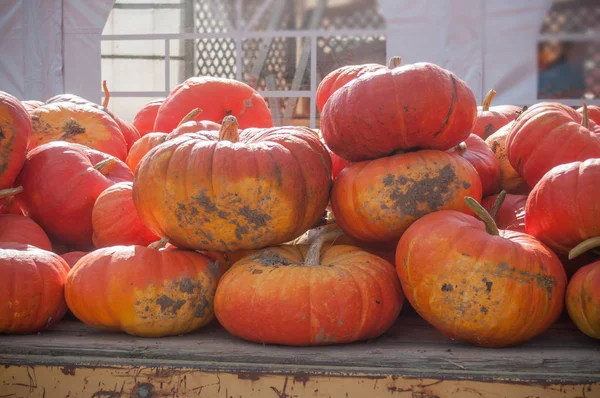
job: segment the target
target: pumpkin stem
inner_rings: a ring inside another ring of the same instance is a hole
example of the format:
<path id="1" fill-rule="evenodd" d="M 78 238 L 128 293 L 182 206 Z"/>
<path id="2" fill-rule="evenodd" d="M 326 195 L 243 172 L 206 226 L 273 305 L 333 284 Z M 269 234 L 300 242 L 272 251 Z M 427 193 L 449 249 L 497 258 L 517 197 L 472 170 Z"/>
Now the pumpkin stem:
<path id="1" fill-rule="evenodd" d="M 93 168 L 97 170 L 97 171 L 106 176 L 111 170 L 115 164 L 116 165 L 118 163 L 118 159 L 114 157 L 109 158 L 101 161 L 93 166 Z"/>
<path id="2" fill-rule="evenodd" d="M 589 128 L 589 116 L 588 111 L 587 104 L 584 100 L 583 105 L 583 116 L 581 125 L 586 128 Z"/>
<path id="3" fill-rule="evenodd" d="M 180 122 L 178 123 L 177 127 L 178 127 L 187 122 L 190 121 L 202 112 L 202 109 L 198 108 L 195 108 L 182 118 Z"/>
<path id="4" fill-rule="evenodd" d="M 393 69 L 398 67 L 401 66 L 402 57 L 400 56 L 395 56 L 391 57 L 388 63 L 388 67 L 389 69 Z"/>
<path id="5" fill-rule="evenodd" d="M 466 204 L 476 215 L 481 221 L 485 223 L 486 230 L 490 235 L 494 235 L 499 236 L 499 230 L 494 220 L 491 216 L 474 198 L 470 197 L 465 197 L 464 200 Z"/>
<path id="6" fill-rule="evenodd" d="M 460 144 L 456 145 L 455 149 L 458 151 L 463 152 L 465 152 L 467 150 L 467 146 L 466 142 L 461 142 Z"/>
<path id="7" fill-rule="evenodd" d="M 333 229 L 327 225 L 323 230 L 310 245 L 304 262 L 305 266 L 320 266 L 320 255 L 321 249 L 324 243 L 328 241 L 334 240 L 343 234 L 342 230 L 338 228 Z"/>
<path id="8" fill-rule="evenodd" d="M 107 108 L 109 103 L 110 95 L 110 93 L 107 86 L 107 81 L 105 80 L 103 80 L 102 86 L 103 84 L 103 89 L 105 96 L 102 106 L 105 108 Z"/>
<path id="9" fill-rule="evenodd" d="M 485 111 L 489 111 L 490 106 L 492 101 L 496 94 L 496 91 L 493 89 L 491 89 L 486 95 L 483 100 L 482 103 L 482 110 Z"/>
<path id="10" fill-rule="evenodd" d="M 238 122 L 234 116 L 230 115 L 224 118 L 222 122 L 221 128 L 219 132 L 219 141 L 227 140 L 235 143 L 239 141 Z"/>
<path id="11" fill-rule="evenodd" d="M 505 199 L 507 193 L 506 190 L 502 190 L 498 195 L 489 213 L 491 217 L 495 220 L 496 220 L 497 214 L 503 203 Z"/>
<path id="12" fill-rule="evenodd" d="M 20 186 L 13 188 L 9 188 L 0 190 L 0 199 L 13 196 L 18 194 L 22 192 L 23 191 L 23 187 L 21 186 Z"/>
<path id="13" fill-rule="evenodd" d="M 153 249 L 158 250 L 165 247 L 169 240 L 168 238 L 161 238 L 160 240 L 152 243 L 147 246 L 149 248 Z"/>
<path id="14" fill-rule="evenodd" d="M 570 260 L 575 258 L 588 251 L 600 246 L 600 236 L 596 236 L 598 237 L 593 237 L 583 241 L 568 252 L 568 259 Z"/>

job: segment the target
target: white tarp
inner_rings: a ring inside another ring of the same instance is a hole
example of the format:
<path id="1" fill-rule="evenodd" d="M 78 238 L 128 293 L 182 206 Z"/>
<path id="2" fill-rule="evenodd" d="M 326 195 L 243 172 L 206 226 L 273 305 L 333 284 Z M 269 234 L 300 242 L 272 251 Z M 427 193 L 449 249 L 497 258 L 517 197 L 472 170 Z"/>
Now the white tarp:
<path id="1" fill-rule="evenodd" d="M 537 102 L 537 39 L 544 19 L 552 4 L 552 0 L 504 0 L 500 1 L 478 0 L 379 0 L 382 12 L 386 18 L 387 28 L 387 55 L 401 55 L 404 63 L 431 62 L 453 71 L 471 87 L 479 103 L 487 91 L 493 88 L 497 93 L 494 103 L 501 104 L 528 105 Z"/>
<path id="2" fill-rule="evenodd" d="M 89 99 L 96 98 L 100 89 L 101 76 L 100 71 L 100 37 L 114 0 L 96 0 L 92 1 L 72 0 L 0 0 L 0 84 L 0 90 L 8 92 L 20 99 L 30 99 L 45 100 L 54 95 L 66 92 L 76 94 Z"/>

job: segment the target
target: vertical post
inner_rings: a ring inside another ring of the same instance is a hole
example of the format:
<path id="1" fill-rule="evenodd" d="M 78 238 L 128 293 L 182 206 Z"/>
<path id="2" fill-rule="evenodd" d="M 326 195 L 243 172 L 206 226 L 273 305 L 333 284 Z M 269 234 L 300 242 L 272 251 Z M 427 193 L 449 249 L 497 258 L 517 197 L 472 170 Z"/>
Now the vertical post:
<path id="1" fill-rule="evenodd" d="M 242 40 L 242 31 L 244 27 L 242 23 L 242 11 L 243 13 L 242 4 L 242 0 L 237 0 L 236 7 L 236 11 L 237 21 L 234 34 L 235 36 L 236 52 L 235 56 L 236 68 L 236 80 L 242 81 L 242 72 L 243 66 L 242 59 L 243 55 Z"/>
<path id="2" fill-rule="evenodd" d="M 184 48 L 184 59 L 182 67 L 180 69 L 180 73 L 179 80 L 184 80 L 195 75 L 195 60 L 194 53 L 195 39 L 190 40 L 180 39 L 180 48 Z M 184 0 L 182 7 L 182 13 L 181 17 L 183 32 L 191 33 L 195 32 L 195 9 L 194 4 L 195 0 Z"/>
<path id="3" fill-rule="evenodd" d="M 313 34 L 311 37 L 310 55 L 311 59 L 310 76 L 310 87 L 311 91 L 310 104 L 310 128 L 316 128 L 316 101 L 317 79 L 317 35 Z"/>
<path id="4" fill-rule="evenodd" d="M 165 43 L 165 49 L 164 47 L 165 55 L 165 92 L 167 96 L 170 91 L 170 39 L 166 38 L 164 39 Z"/>

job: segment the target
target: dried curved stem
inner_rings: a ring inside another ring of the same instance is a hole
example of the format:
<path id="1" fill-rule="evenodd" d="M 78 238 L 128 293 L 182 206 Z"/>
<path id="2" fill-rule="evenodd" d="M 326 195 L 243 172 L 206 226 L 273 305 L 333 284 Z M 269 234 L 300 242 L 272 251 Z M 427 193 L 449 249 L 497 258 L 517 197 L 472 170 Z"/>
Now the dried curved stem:
<path id="1" fill-rule="evenodd" d="M 238 121 L 234 116 L 230 115 L 229 116 L 225 116 L 222 122 L 221 128 L 219 132 L 219 141 L 227 140 L 233 142 L 239 142 Z"/>
<path id="2" fill-rule="evenodd" d="M 583 115 L 581 125 L 586 128 L 589 128 L 589 116 L 588 112 L 587 103 L 585 102 L 583 102 Z"/>
<path id="3" fill-rule="evenodd" d="M 464 141 L 457 145 L 456 146 L 455 148 L 457 151 L 464 152 L 468 149 L 467 146 L 466 141 L 465 143 Z"/>
<path id="4" fill-rule="evenodd" d="M 596 236 L 598 237 L 593 237 L 586 240 L 582 242 L 569 251 L 568 256 L 569 260 L 573 259 L 581 255 L 586 252 L 595 248 L 600 247 L 600 236 Z"/>
<path id="5" fill-rule="evenodd" d="M 202 112 L 202 109 L 199 108 L 195 108 L 183 117 L 176 127 L 178 127 L 187 122 L 190 121 Z"/>
<path id="6" fill-rule="evenodd" d="M 494 220 L 495 221 L 496 220 L 497 214 L 503 203 L 505 199 L 507 193 L 506 190 L 502 190 L 499 194 L 494 203 L 491 209 L 489 214 Z"/>
<path id="7" fill-rule="evenodd" d="M 102 106 L 105 108 L 107 108 L 109 103 L 110 97 L 110 93 L 107 86 L 107 81 L 105 80 L 103 80 L 102 86 L 103 84 L 103 89 L 105 96 Z"/>
<path id="8" fill-rule="evenodd" d="M 488 111 L 491 105 L 491 103 L 496 94 L 496 91 L 493 89 L 491 89 L 486 95 L 483 100 L 482 103 L 482 110 L 484 111 Z"/>
<path id="9" fill-rule="evenodd" d="M 391 57 L 388 63 L 388 68 L 391 69 L 401 66 L 402 58 L 401 56 L 395 56 Z"/>
<path id="10" fill-rule="evenodd" d="M 335 239 L 343 234 L 342 230 L 338 228 L 330 230 L 326 227 L 322 233 L 310 244 L 304 263 L 305 266 L 320 266 L 320 255 L 321 249 L 324 243 Z"/>
<path id="11" fill-rule="evenodd" d="M 470 197 L 465 197 L 464 200 L 466 204 L 476 215 L 480 220 L 484 222 L 487 232 L 491 235 L 499 236 L 499 230 L 494 220 L 491 216 L 474 198 Z"/>
<path id="12" fill-rule="evenodd" d="M 147 246 L 149 248 L 157 250 L 165 247 L 169 240 L 168 238 L 161 238 L 160 240 L 152 243 Z"/>
<path id="13" fill-rule="evenodd" d="M 114 165 L 118 163 L 118 159 L 114 157 L 109 158 L 101 161 L 92 167 L 101 173 L 106 176 L 110 171 Z"/>
<path id="14" fill-rule="evenodd" d="M 2 190 L 0 190 L 0 199 L 13 196 L 23 192 L 23 188 L 22 186 L 18 186 L 18 187 L 11 188 L 7 188 Z"/>

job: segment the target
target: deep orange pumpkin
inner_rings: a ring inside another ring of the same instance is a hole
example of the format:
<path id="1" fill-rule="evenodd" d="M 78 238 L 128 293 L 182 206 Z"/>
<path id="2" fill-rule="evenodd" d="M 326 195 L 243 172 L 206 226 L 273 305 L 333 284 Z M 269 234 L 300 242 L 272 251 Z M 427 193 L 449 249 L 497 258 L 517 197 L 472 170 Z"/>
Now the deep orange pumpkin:
<path id="1" fill-rule="evenodd" d="M 512 231 L 498 230 L 491 218 L 487 214 L 487 225 L 472 216 L 456 211 L 448 210 L 429 214 L 414 223 L 400 239 L 396 254 L 396 269 L 408 301 L 420 315 L 442 333 L 450 338 L 484 347 L 503 347 L 523 343 L 543 332 L 558 319 L 563 309 L 567 279 L 562 265 L 554 253 L 534 238 L 526 234 Z"/>
<path id="2" fill-rule="evenodd" d="M 48 328 L 60 320 L 66 312 L 67 308 L 64 297 L 64 286 L 69 268 L 65 261 L 56 254 L 36 247 L 14 242 L 9 243 L 3 242 L 0 246 L 0 305 L 0 333 L 19 334 L 36 333 Z"/>
<path id="3" fill-rule="evenodd" d="M 581 268 L 575 273 L 569 283 L 566 294 L 566 306 L 570 317 L 573 321 L 580 331 L 593 338 L 600 339 L 600 261 L 597 261 Z"/>
<path id="4" fill-rule="evenodd" d="M 526 110 L 517 120 L 507 136 L 506 145 L 506 153 L 511 164 L 530 186 L 534 187 L 549 170 L 556 166 L 576 161 L 582 161 L 593 158 L 600 158 L 600 127 L 568 106 L 558 103 L 538 103 Z"/>
<path id="5" fill-rule="evenodd" d="M 141 245 L 145 246 L 160 239 L 159 237 L 146 228 L 138 216 L 137 211 L 133 202 L 132 192 L 133 186 L 133 182 L 120 182 L 109 187 L 100 194 L 96 200 L 92 211 L 93 243 L 97 248 L 110 246 L 123 245 Z"/>
<path id="6" fill-rule="evenodd" d="M 108 113 L 89 104 L 78 104 L 67 102 L 60 102 L 42 106 L 32 111 L 31 116 L 33 131 L 28 147 L 31 150 L 43 144 L 54 141 L 63 141 L 81 144 L 116 157 L 124 161 L 127 155 L 127 144 L 118 124 Z"/>
<path id="7" fill-rule="evenodd" d="M 227 115 L 232 115 L 236 117 L 241 128 L 256 127 L 272 127 L 273 123 L 270 111 L 264 98 L 255 90 L 245 83 L 230 79 L 204 76 L 202 77 L 191 77 L 176 87 L 163 102 L 157 114 L 153 131 L 170 132 L 176 128 L 181 119 L 193 109 L 198 108 L 202 109 L 202 113 L 193 120 L 208 120 L 218 123 Z"/>
<path id="8" fill-rule="evenodd" d="M 42 228 L 31 219 L 22 215 L 14 214 L 2 214 L 0 217 L 0 244 L 7 242 L 14 242 L 31 245 L 47 251 L 52 251 L 52 246 L 48 237 Z"/>
<path id="9" fill-rule="evenodd" d="M 517 118 L 523 109 L 520 107 L 512 105 L 502 105 L 489 107 L 496 93 L 496 90 L 490 90 L 485 97 L 480 107 L 478 107 L 477 120 L 473 128 L 473 134 L 474 134 L 485 140 L 499 129 Z"/>
<path id="10" fill-rule="evenodd" d="M 527 195 L 520 195 L 506 194 L 499 207 L 496 214 L 492 214 L 499 229 L 516 231 L 525 233 L 525 210 L 527 199 Z M 491 212 L 497 200 L 499 195 L 493 195 L 484 198 L 481 203 L 487 212 Z"/>
<path id="11" fill-rule="evenodd" d="M 215 297 L 215 314 L 220 323 L 231 333 L 239 337 L 253 342 L 302 346 L 346 343 L 373 338 L 382 334 L 393 324 L 401 310 L 404 300 L 393 266 L 384 260 L 355 247 L 343 245 L 328 245 L 322 248 L 323 242 L 328 236 L 324 234 L 309 247 L 304 245 L 297 246 L 287 245 L 260 250 L 238 261 L 222 278 Z"/>
<path id="12" fill-rule="evenodd" d="M 178 247 L 203 250 L 226 251 L 260 248 L 292 240 L 313 226 L 321 217 L 327 205 L 331 181 L 331 163 L 326 149 L 314 132 L 300 127 L 280 127 L 268 129 L 247 129 L 238 134 L 236 118 L 229 116 L 224 119 L 221 131 L 190 134 L 168 141 L 150 151 L 137 166 L 133 192 L 134 201 L 142 222 L 157 235 L 167 237 Z"/>
<path id="13" fill-rule="evenodd" d="M 55 141 L 38 147 L 29 152 L 24 167 L 18 178 L 18 184 L 23 186 L 24 190 L 16 199 L 26 215 L 38 223 L 49 235 L 66 244 L 84 249 L 92 245 L 92 209 L 97 197 L 107 188 L 117 182 L 133 180 L 133 176 L 127 165 L 115 158 L 82 145 L 59 141 Z"/>
<path id="14" fill-rule="evenodd" d="M 6 92 L 0 91 L 0 189 L 10 188 L 15 180 L 24 162 L 27 149 L 27 144 L 32 132 L 32 127 L 30 118 L 28 113 L 19 100 Z"/>
<path id="15" fill-rule="evenodd" d="M 361 241 L 368 242 L 396 242 L 407 228 L 417 219 L 431 212 L 444 209 L 453 209 L 461 211 L 469 211 L 462 198 L 467 195 L 481 199 L 481 182 L 478 174 L 468 161 L 458 156 L 435 150 L 424 150 L 415 152 L 395 155 L 371 161 L 357 162 L 345 168 L 334 181 L 331 196 L 333 211 L 337 222 L 346 234 Z"/>
<path id="16" fill-rule="evenodd" d="M 477 109 L 474 95 L 466 83 L 449 71 L 429 63 L 419 63 L 390 69 L 386 69 L 364 75 L 353 80 L 337 90 L 328 100 L 321 115 L 321 129 L 327 146 L 338 155 L 350 161 L 358 161 L 378 158 L 389 155 L 400 149 L 405 150 L 417 148 L 447 150 L 465 140 L 470 133 L 475 122 Z"/>
<path id="17" fill-rule="evenodd" d="M 527 233 L 536 237 L 559 253 L 566 253 L 583 241 L 589 238 L 600 236 L 600 203 L 598 199 L 600 195 L 600 159 L 591 159 L 583 162 L 574 162 L 558 166 L 552 169 L 539 181 L 530 194 L 527 201 L 525 218 Z"/>
<path id="18" fill-rule="evenodd" d="M 349 65 L 343 66 L 327 74 L 319 84 L 316 93 L 316 105 L 319 112 L 322 112 L 326 102 L 334 92 L 349 82 L 368 73 L 387 69 L 386 66 L 380 64 L 368 63 L 369 64 L 355 65 Z M 390 69 L 400 66 L 401 62 L 401 57 L 392 57 L 389 62 L 388 66 Z"/>
<path id="19" fill-rule="evenodd" d="M 498 161 L 500 170 L 500 176 L 499 189 L 504 190 L 509 193 L 516 194 L 523 194 L 528 193 L 531 189 L 525 181 L 513 167 L 507 157 L 506 150 L 506 140 L 511 128 L 514 124 L 514 122 L 510 122 L 488 137 L 485 141 L 488 146 L 492 151 Z"/>
<path id="20" fill-rule="evenodd" d="M 158 250 L 152 247 L 138 246 L 115 246 L 96 250 L 81 258 L 72 269 L 68 276 L 65 287 L 65 296 L 69 307 L 75 316 L 85 323 L 96 328 L 109 331 L 123 331 L 130 334 L 147 337 L 158 337 L 183 334 L 196 330 L 209 323 L 213 317 L 213 302 L 219 276 L 219 265 L 207 256 L 196 252 L 176 249 L 166 250 Z"/>
<path id="21" fill-rule="evenodd" d="M 62 257 L 69 266 L 71 268 L 75 265 L 78 260 L 89 253 L 90 252 L 80 251 L 71 251 L 73 252 L 69 252 L 61 254 L 60 253 L 60 257 Z"/>
<path id="22" fill-rule="evenodd" d="M 165 100 L 164 98 L 160 98 L 152 101 L 148 103 L 138 111 L 134 118 L 132 123 L 138 131 L 141 137 L 142 137 L 151 132 L 154 132 L 154 127 L 156 116 L 160 107 Z"/>
<path id="23" fill-rule="evenodd" d="M 481 179 L 483 196 L 492 195 L 497 192 L 500 184 L 500 165 L 495 155 L 483 140 L 475 134 L 470 134 L 468 138 L 462 143 L 447 152 L 459 155 L 466 159 L 476 170 Z"/>

